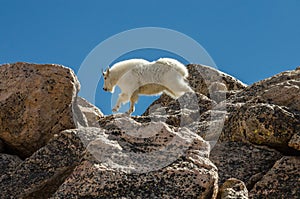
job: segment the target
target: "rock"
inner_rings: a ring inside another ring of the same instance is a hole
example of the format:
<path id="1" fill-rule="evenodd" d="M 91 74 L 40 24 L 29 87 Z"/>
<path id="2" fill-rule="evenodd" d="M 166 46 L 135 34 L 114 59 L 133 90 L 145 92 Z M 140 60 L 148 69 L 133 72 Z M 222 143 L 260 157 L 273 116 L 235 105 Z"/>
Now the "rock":
<path id="1" fill-rule="evenodd" d="M 217 193 L 219 198 L 247 198 L 247 187 L 251 198 L 295 198 L 300 195 L 298 190 L 299 184 L 299 141 L 300 124 L 299 99 L 299 69 L 282 73 L 247 87 L 243 83 L 228 75 L 207 66 L 192 64 L 187 66 L 190 74 L 188 80 L 195 93 L 187 93 L 176 100 L 164 95 L 154 102 L 142 116 L 129 116 L 122 114 L 104 116 L 99 109 L 82 98 L 78 97 L 79 83 L 71 70 L 58 65 L 40 65 L 23 63 L 1 65 L 0 70 L 0 198 L 217 198 Z M 218 194 L 218 181 L 221 188 Z"/>
<path id="2" fill-rule="evenodd" d="M 290 112 L 282 107 L 275 105 L 270 104 L 254 103 L 246 103 L 229 114 L 227 122 L 225 121 L 224 129 L 220 137 L 221 141 L 237 141 L 250 142 L 255 144 L 264 145 L 274 148 L 280 151 L 288 153 L 292 149 L 288 146 L 288 142 L 295 133 L 300 131 L 300 120 L 299 116 Z"/>
<path id="3" fill-rule="evenodd" d="M 285 156 L 276 162 L 270 171 L 265 175 L 263 177 L 260 181 L 256 183 L 253 189 L 249 193 L 250 198 L 299 198 L 300 194 L 300 180 L 299 182 L 300 176 L 300 156 Z"/>
<path id="4" fill-rule="evenodd" d="M 79 163 L 84 148 L 82 142 L 72 130 L 68 130 L 61 133 L 48 142 L 48 144 L 36 152 L 19 165 L 16 169 L 0 177 L 0 198 L 4 199 L 7 198 L 47 198 L 52 195 L 69 174 L 73 171 L 74 167 Z"/>
<path id="5" fill-rule="evenodd" d="M 7 64 L 0 66 L 0 90 L 1 94 L 0 99 L 0 138 L 4 141 L 6 146 L 22 157 L 28 157 L 44 145 L 56 134 L 63 130 L 67 129 L 76 128 L 75 123 L 73 119 L 72 104 L 79 90 L 79 83 L 72 70 L 59 65 L 43 64 L 16 63 L 14 64 Z"/>
<path id="6" fill-rule="evenodd" d="M 157 100 L 149 106 L 149 107 L 143 115 L 144 116 L 149 116 L 150 120 L 157 121 L 162 121 L 166 123 L 176 127 L 185 126 L 194 122 L 198 121 L 201 114 L 212 109 L 216 104 L 214 101 L 203 95 L 198 93 L 187 93 L 182 96 L 176 100 L 172 100 L 166 103 L 165 102 L 163 106 L 160 101 L 161 100 Z"/>
<path id="7" fill-rule="evenodd" d="M 187 66 L 189 73 L 189 75 L 188 80 L 190 85 L 193 89 L 194 91 L 205 95 L 209 97 L 214 100 L 214 97 L 210 95 L 214 95 L 214 92 L 221 91 L 225 91 L 240 90 L 245 88 L 246 86 L 245 84 L 233 77 L 229 75 L 215 69 L 211 67 L 197 64 L 188 64 Z"/>
<path id="8" fill-rule="evenodd" d="M 231 179 L 226 180 L 222 186 L 220 188 L 218 195 L 218 199 L 248 199 L 248 191 L 244 183 L 244 182 L 234 178 L 229 178 Z"/>
<path id="9" fill-rule="evenodd" d="M 209 145 L 200 137 L 185 128 L 177 131 L 173 130 L 164 123 L 160 122 L 153 122 L 141 124 L 130 118 L 120 115 L 115 115 L 116 118 L 106 123 L 106 133 L 99 133 L 96 139 L 88 144 L 85 157 L 79 166 L 77 166 L 71 175 L 59 188 L 53 196 L 53 198 L 145 198 L 215 198 L 217 193 L 217 168 L 208 160 Z"/>
<path id="10" fill-rule="evenodd" d="M 276 161 L 283 156 L 276 150 L 261 146 L 257 146 L 250 144 L 239 142 L 223 142 L 221 143 L 217 143 L 211 151 L 210 156 L 210 160 L 216 165 L 218 169 L 219 179 L 219 185 L 225 182 L 228 178 L 236 178 L 242 180 L 246 185 L 249 191 L 259 179 L 263 175 L 273 166 Z"/>
<path id="11" fill-rule="evenodd" d="M 147 110 L 142 117 L 134 117 L 132 118 L 139 122 L 160 121 L 167 123 L 169 125 L 176 127 L 185 127 L 199 135 L 207 141 L 209 142 L 212 148 L 217 141 L 222 131 L 227 112 L 226 109 L 226 103 L 222 103 L 218 104 L 204 95 L 197 93 L 187 93 L 176 100 L 171 101 L 166 103 L 165 107 L 162 107 L 159 100 L 153 103 Z"/>
<path id="12" fill-rule="evenodd" d="M 22 161 L 18 156 L 14 155 L 4 154 L 0 154 L 0 177 L 4 174 L 8 173 L 14 170 Z"/>
<path id="13" fill-rule="evenodd" d="M 2 140 L 0 138 L 0 153 L 4 151 L 4 144 Z"/>
<path id="14" fill-rule="evenodd" d="M 143 116 L 150 115 L 155 115 L 159 114 L 160 115 L 164 114 L 173 115 L 180 113 L 181 109 L 198 110 L 200 114 L 208 110 L 213 109 L 211 108 L 217 104 L 212 100 L 205 96 L 205 95 L 197 93 L 185 93 L 184 95 L 179 98 L 175 100 L 164 94 L 162 94 L 160 98 L 152 103 L 148 108 L 143 114 Z"/>
<path id="15" fill-rule="evenodd" d="M 289 71 L 283 72 L 272 77 L 258 82 L 248 87 L 236 95 L 232 96 L 229 100 L 233 100 L 233 102 L 259 101 L 262 103 L 267 103 L 276 104 L 276 105 L 289 107 L 290 109 L 300 111 L 300 70 L 293 70 Z"/>
<path id="16" fill-rule="evenodd" d="M 79 107 L 77 115 L 83 115 L 83 116 L 82 120 L 85 122 L 80 122 L 84 124 L 84 127 L 100 127 L 99 124 L 99 119 L 104 116 L 102 112 L 95 106 L 93 105 L 83 98 L 79 97 L 78 96 L 75 104 Z"/>
<path id="17" fill-rule="evenodd" d="M 289 142 L 288 145 L 288 146 L 297 150 L 300 151 L 300 136 L 299 131 L 296 135 L 295 133 Z"/>

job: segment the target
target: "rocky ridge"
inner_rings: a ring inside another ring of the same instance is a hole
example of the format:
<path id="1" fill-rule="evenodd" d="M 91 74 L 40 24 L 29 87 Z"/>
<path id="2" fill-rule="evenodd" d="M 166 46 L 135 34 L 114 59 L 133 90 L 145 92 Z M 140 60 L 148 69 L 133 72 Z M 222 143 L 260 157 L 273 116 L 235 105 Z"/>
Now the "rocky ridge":
<path id="1" fill-rule="evenodd" d="M 297 198 L 300 194 L 300 157 L 299 144 L 300 120 L 300 68 L 282 73 L 248 86 L 227 74 L 203 65 L 191 64 L 187 66 L 190 74 L 188 80 L 195 93 L 187 93 L 176 101 L 163 95 L 151 105 L 142 116 L 128 116 L 120 114 L 106 116 L 97 108 L 84 99 L 77 96 L 80 86 L 75 74 L 68 68 L 58 65 L 44 65 L 25 63 L 0 65 L 0 198 Z"/>

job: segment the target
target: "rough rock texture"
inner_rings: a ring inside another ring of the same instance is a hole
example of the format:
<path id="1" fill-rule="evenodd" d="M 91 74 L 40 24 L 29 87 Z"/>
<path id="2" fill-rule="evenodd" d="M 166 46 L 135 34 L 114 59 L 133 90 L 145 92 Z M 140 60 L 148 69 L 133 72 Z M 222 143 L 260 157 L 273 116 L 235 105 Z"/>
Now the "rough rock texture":
<path id="1" fill-rule="evenodd" d="M 47 145 L 43 147 L 36 152 L 29 158 L 28 158 L 12 171 L 0 177 L 0 198 L 4 199 L 7 198 L 48 198 L 59 186 L 72 171 L 75 166 L 79 163 L 84 148 L 82 142 L 74 132 L 70 130 L 68 130 L 61 133 L 50 141 Z"/>
<path id="2" fill-rule="evenodd" d="M 65 129 L 76 128 L 75 123 L 73 119 L 72 104 L 76 96 L 79 89 L 79 83 L 72 70 L 68 68 L 58 65 L 47 64 L 43 65 L 24 63 L 16 63 L 14 64 L 7 64 L 0 66 L 0 137 L 8 148 L 23 157 L 27 157 L 43 146 L 57 133 Z"/>
<path id="3" fill-rule="evenodd" d="M 209 146 L 202 138 L 188 131 L 188 129 L 182 129 L 178 131 L 174 131 L 165 124 L 160 122 L 153 122 L 146 124 L 139 123 L 122 115 L 107 123 L 105 127 L 107 129 L 107 133 L 99 132 L 97 138 L 90 142 L 87 148 L 87 153 L 83 161 L 76 168 L 70 177 L 65 181 L 54 195 L 53 198 L 72 198 L 76 197 L 83 198 L 119 198 L 123 197 L 128 198 L 173 198 L 177 197 L 194 198 L 215 198 L 217 193 L 217 171 L 215 166 L 208 160 Z"/>
<path id="4" fill-rule="evenodd" d="M 190 77 L 189 81 L 194 90 L 209 97 L 211 101 L 206 100 L 197 93 L 198 102 L 199 106 L 206 107 L 203 111 L 198 111 L 192 123 L 188 127 L 209 142 L 213 148 L 209 157 L 219 169 L 219 184 L 223 183 L 227 179 L 233 177 L 243 180 L 250 190 L 254 185 L 266 174 L 276 161 L 282 157 L 281 153 L 288 155 L 299 155 L 299 145 L 300 117 L 298 105 L 299 97 L 299 69 L 297 70 L 284 72 L 245 88 L 243 84 L 237 81 L 237 83 L 227 83 L 226 87 L 233 90 L 227 91 L 220 83 L 214 84 L 202 84 L 205 82 L 202 78 L 196 79 L 195 76 L 197 68 L 193 69 L 194 65 L 189 67 Z M 144 114 L 154 119 L 154 115 L 164 115 L 168 124 L 176 126 L 181 126 L 181 118 L 182 106 L 169 106 L 176 102 L 167 96 L 162 96 L 150 106 Z M 225 101 L 213 95 L 208 88 L 212 88 L 214 87 L 217 93 L 225 93 L 228 100 Z M 235 80 L 228 77 L 227 82 Z M 215 146 L 213 140 L 219 140 Z M 172 107 L 176 107 L 175 111 L 171 111 Z M 209 74 L 206 81 L 210 82 Z M 197 85 L 201 81 L 202 85 Z M 203 68 L 202 66 L 196 65 L 198 67 Z M 221 132 L 219 136 L 217 132 Z"/>
<path id="5" fill-rule="evenodd" d="M 233 96 L 228 100 L 232 100 L 236 102 L 257 101 L 274 104 L 281 106 L 285 106 L 291 109 L 300 111 L 300 70 L 298 67 L 296 70 L 288 71 L 283 72 L 267 79 L 258 82 L 246 88 L 242 91 Z"/>
<path id="6" fill-rule="evenodd" d="M 77 121 L 80 121 L 78 126 L 89 127 L 100 127 L 98 122 L 100 118 L 101 118 L 104 116 L 102 112 L 95 106 L 88 102 L 88 101 L 81 97 L 77 97 L 77 98 L 74 104 L 76 114 L 75 114 L 77 117 L 80 117 L 80 119 L 78 118 Z"/>
<path id="7" fill-rule="evenodd" d="M 215 92 L 220 91 L 224 91 L 239 90 L 243 89 L 247 86 L 246 85 L 235 78 L 227 74 L 221 72 L 211 67 L 197 64 L 190 64 L 186 66 L 188 67 L 189 75 L 188 80 L 190 85 L 193 89 L 196 92 L 201 93 L 211 98 L 215 98 L 214 93 Z"/>
<path id="8" fill-rule="evenodd" d="M 265 175 L 263 177 L 259 182 L 255 184 L 254 188 L 248 193 L 251 198 L 299 198 L 300 194 L 300 157 L 286 156 L 277 161 L 270 171 Z"/>
<path id="9" fill-rule="evenodd" d="M 2 175 L 10 172 L 14 170 L 22 161 L 18 156 L 14 155 L 4 154 L 0 154 L 0 176 L 2 176 Z"/>
<path id="10" fill-rule="evenodd" d="M 281 151 L 287 151 L 291 148 L 288 145 L 288 143 L 292 137 L 296 132 L 300 132 L 300 119 L 299 115 L 294 114 L 280 106 L 271 104 L 253 103 L 246 103 L 229 114 L 229 120 L 225 123 L 223 132 L 220 138 L 223 141 L 237 141 L 250 142 L 256 144 L 269 146 L 277 149 Z"/>
<path id="11" fill-rule="evenodd" d="M 293 136 L 290 140 L 288 144 L 288 146 L 297 150 L 300 151 L 300 132 L 297 132 L 299 133 L 293 135 Z"/>
<path id="12" fill-rule="evenodd" d="M 248 191 L 244 183 L 244 182 L 234 178 L 229 178 L 231 179 L 226 180 L 222 186 L 220 188 L 218 195 L 218 199 L 248 199 Z"/>
<path id="13" fill-rule="evenodd" d="M 299 194 L 299 145 L 300 120 L 299 99 L 299 78 L 300 68 L 282 73 L 248 86 L 230 76 L 209 67 L 193 64 L 187 66 L 190 74 L 188 80 L 195 93 L 187 93 L 175 101 L 164 94 L 153 103 L 142 116 L 129 116 L 122 114 L 104 116 L 100 110 L 85 100 L 76 96 L 80 85 L 71 70 L 57 65 L 39 65 L 23 63 L 0 65 L 0 198 L 217 198 L 247 198 L 247 186 L 250 198 L 297 198 Z"/>
<path id="14" fill-rule="evenodd" d="M 243 181 L 246 185 L 248 189 L 253 188 L 254 184 L 273 166 L 276 161 L 283 156 L 278 151 L 265 147 L 261 146 L 257 146 L 250 144 L 239 142 L 223 142 L 215 145 L 210 154 L 210 160 L 216 165 L 219 170 L 219 184 L 223 183 L 229 178 L 237 178 Z"/>

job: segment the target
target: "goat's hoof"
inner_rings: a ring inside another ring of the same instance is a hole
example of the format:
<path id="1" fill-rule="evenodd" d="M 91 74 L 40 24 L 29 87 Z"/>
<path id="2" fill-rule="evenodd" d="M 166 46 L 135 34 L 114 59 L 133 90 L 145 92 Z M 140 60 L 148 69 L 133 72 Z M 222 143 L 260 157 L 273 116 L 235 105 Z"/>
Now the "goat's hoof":
<path id="1" fill-rule="evenodd" d="M 133 113 L 130 111 L 126 111 L 125 114 L 130 115 Z"/>
<path id="2" fill-rule="evenodd" d="M 117 112 L 118 110 L 118 108 L 114 108 L 113 107 L 112 112 Z"/>

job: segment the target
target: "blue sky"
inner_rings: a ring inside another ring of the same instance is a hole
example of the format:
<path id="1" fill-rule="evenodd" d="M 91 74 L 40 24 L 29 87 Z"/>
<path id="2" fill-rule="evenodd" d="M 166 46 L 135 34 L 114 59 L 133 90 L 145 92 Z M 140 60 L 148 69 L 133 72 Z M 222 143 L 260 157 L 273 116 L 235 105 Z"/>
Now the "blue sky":
<path id="1" fill-rule="evenodd" d="M 116 34 L 133 28 L 150 27 L 161 27 L 178 31 L 192 38 L 202 45 L 212 58 L 219 69 L 234 76 L 246 83 L 250 84 L 283 71 L 293 69 L 299 65 L 300 53 L 300 1 L 294 0 L 258 0 L 254 1 L 246 0 L 206 1 L 197 0 L 191 1 L 139 1 L 135 0 L 127 1 L 98 1 L 94 0 L 82 1 L 53 0 L 49 1 L 29 0 L 25 1 L 7 0 L 0 0 L 0 63 L 9 63 L 21 61 L 39 63 L 56 63 L 71 67 L 76 73 L 86 57 L 99 43 Z M 96 104 L 104 113 L 109 114 L 111 106 L 111 95 L 101 91 L 102 83 L 100 80 L 98 87 L 99 91 L 96 96 Z M 138 56 L 150 60 L 163 56 L 176 56 L 167 52 L 151 50 L 133 53 L 127 56 L 120 56 L 124 58 Z M 154 98 L 143 97 L 137 106 L 137 114 L 142 113 L 146 107 Z"/>

